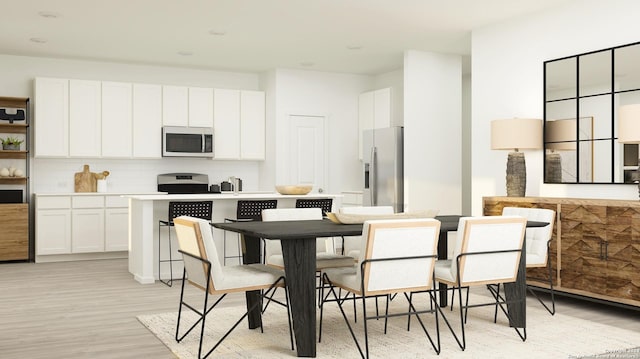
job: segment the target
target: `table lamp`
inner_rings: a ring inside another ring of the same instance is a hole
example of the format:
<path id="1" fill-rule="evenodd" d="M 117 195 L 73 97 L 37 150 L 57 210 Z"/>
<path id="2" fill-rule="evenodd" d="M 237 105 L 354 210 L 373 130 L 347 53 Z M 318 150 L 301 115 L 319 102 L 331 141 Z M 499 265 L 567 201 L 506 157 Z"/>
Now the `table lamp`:
<path id="1" fill-rule="evenodd" d="M 618 125 L 618 142 L 622 144 L 640 144 L 640 104 L 623 105 L 619 108 Z M 639 180 L 638 184 L 639 188 L 639 195 L 640 193 L 640 177 L 637 177 Z M 640 166 L 637 169 L 637 175 L 640 175 Z"/>
<path id="2" fill-rule="evenodd" d="M 545 129 L 545 148 L 552 151 L 546 155 L 546 164 L 545 181 L 553 183 L 562 183 L 562 170 L 561 157 L 558 151 L 573 151 L 577 150 L 576 134 L 577 132 L 576 119 L 562 119 L 558 120 L 547 121 Z"/>
<path id="3" fill-rule="evenodd" d="M 542 120 L 538 119 L 519 119 L 505 119 L 495 120 L 491 122 L 491 149 L 496 150 L 512 150 L 508 156 L 506 175 L 506 182 L 507 196 L 524 197 L 526 190 L 526 169 L 524 153 L 518 151 L 520 150 L 535 149 L 541 149 L 543 144 L 542 135 Z"/>

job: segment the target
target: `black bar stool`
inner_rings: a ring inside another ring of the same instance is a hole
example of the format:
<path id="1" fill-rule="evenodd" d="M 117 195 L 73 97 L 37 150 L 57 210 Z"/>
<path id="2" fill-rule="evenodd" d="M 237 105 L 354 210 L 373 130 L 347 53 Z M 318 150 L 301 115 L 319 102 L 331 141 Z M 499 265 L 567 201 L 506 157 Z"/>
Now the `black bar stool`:
<path id="1" fill-rule="evenodd" d="M 225 218 L 224 222 L 252 221 L 262 221 L 262 210 L 276 208 L 277 206 L 277 200 L 273 200 L 238 200 L 237 205 L 236 218 Z M 240 236 L 237 237 L 237 245 L 238 251 L 237 255 L 227 255 L 226 245 L 226 230 L 223 235 L 223 264 L 226 265 L 226 259 L 237 258 L 240 265 L 242 261 L 242 252 L 240 240 Z"/>
<path id="2" fill-rule="evenodd" d="M 171 240 L 171 229 L 174 225 L 173 221 L 176 217 L 183 216 L 189 216 L 204 219 L 210 221 L 211 223 L 213 206 L 212 201 L 170 201 L 168 208 L 168 220 L 159 220 L 158 227 L 158 279 L 163 283 L 171 287 L 173 279 L 172 263 L 178 261 L 182 261 L 182 259 L 172 259 Z M 161 255 L 161 249 L 162 247 L 160 227 L 168 227 L 168 235 L 169 257 L 168 259 L 163 259 Z M 169 262 L 170 272 L 170 277 L 167 281 L 161 279 L 161 263 Z"/>

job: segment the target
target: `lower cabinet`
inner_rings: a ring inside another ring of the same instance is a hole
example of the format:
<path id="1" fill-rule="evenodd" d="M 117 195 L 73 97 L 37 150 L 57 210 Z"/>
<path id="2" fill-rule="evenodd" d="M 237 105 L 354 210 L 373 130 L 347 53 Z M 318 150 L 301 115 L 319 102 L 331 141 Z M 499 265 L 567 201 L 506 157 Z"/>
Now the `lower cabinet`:
<path id="1" fill-rule="evenodd" d="M 640 203 L 635 201 L 528 197 L 484 197 L 483 202 L 485 215 L 499 215 L 506 206 L 551 208 L 558 213 L 551 249 L 552 267 L 555 274 L 554 285 L 558 291 L 629 305 L 640 306 Z M 542 272 L 527 269 L 527 281 L 538 286 L 546 286 L 536 278 L 546 278 Z"/>
<path id="2" fill-rule="evenodd" d="M 118 195 L 36 195 L 36 262 L 39 256 L 56 255 L 71 255 L 75 254 L 111 252 L 128 250 L 128 203 L 126 198 L 122 198 Z M 74 259 L 70 257 L 63 260 Z"/>
<path id="3" fill-rule="evenodd" d="M 0 231 L 0 261 L 19 260 L 25 260 L 29 259 L 29 203 L 11 203 L 9 204 L 0 204 L 0 218 L 2 218 L 2 231 Z"/>

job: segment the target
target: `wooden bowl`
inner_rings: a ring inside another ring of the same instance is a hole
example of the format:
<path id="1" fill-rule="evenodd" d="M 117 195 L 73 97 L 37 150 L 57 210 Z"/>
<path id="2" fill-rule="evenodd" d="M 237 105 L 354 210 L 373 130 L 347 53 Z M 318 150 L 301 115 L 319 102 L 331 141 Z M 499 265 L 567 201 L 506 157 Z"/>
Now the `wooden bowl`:
<path id="1" fill-rule="evenodd" d="M 284 195 L 305 195 L 309 193 L 312 189 L 314 187 L 310 185 L 277 185 L 276 187 L 276 191 L 281 194 Z"/>

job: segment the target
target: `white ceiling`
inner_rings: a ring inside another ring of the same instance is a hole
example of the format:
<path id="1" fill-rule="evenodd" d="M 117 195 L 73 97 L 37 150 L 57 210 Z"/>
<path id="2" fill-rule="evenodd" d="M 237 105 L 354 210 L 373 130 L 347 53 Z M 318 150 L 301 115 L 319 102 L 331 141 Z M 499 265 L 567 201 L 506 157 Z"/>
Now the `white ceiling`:
<path id="1" fill-rule="evenodd" d="M 121 62 L 225 70 L 259 72 L 275 68 L 294 68 L 363 74 L 378 74 L 402 67 L 403 51 L 409 49 L 466 55 L 470 54 L 470 30 L 489 24 L 563 5 L 574 0 L 57 0 L 1 0 L 3 12 L 0 28 L 0 53 L 7 54 Z M 359 50 L 347 49 L 351 46 L 359 46 Z M 210 32 L 221 32 L 225 35 L 215 35 Z M 39 39 L 46 42 L 35 42 L 30 39 Z M 59 17 L 47 16 L 51 12 Z M 179 52 L 191 53 L 187 57 Z"/>

